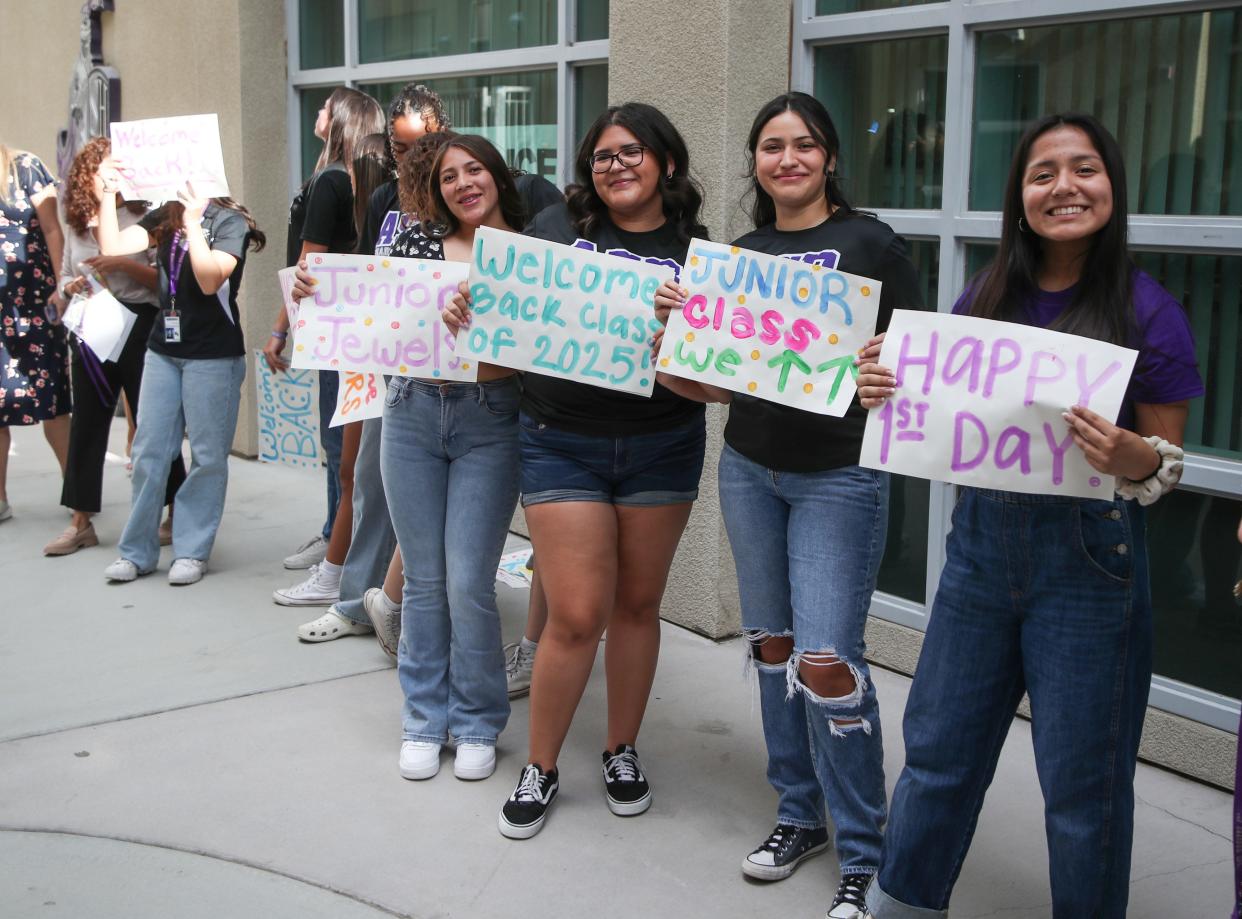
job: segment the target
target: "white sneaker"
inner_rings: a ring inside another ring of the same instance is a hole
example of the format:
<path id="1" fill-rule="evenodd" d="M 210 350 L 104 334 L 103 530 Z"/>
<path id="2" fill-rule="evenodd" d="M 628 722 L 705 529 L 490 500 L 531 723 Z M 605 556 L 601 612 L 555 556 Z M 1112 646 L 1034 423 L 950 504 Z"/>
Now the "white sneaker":
<path id="1" fill-rule="evenodd" d="M 496 762 L 495 746 L 472 743 L 457 743 L 454 765 L 454 775 L 461 780 L 481 780 L 490 777 L 495 770 Z"/>
<path id="2" fill-rule="evenodd" d="M 179 558 L 174 560 L 168 574 L 169 585 L 182 586 L 193 584 L 202 579 L 207 569 L 207 563 L 203 560 L 188 558 Z"/>
<path id="3" fill-rule="evenodd" d="M 509 698 L 516 698 L 529 693 L 533 671 L 535 653 L 534 649 L 528 652 L 524 650 L 521 642 L 509 643 L 504 648 L 508 694 Z"/>
<path id="4" fill-rule="evenodd" d="M 299 639 L 305 642 L 320 642 L 332 640 L 350 635 L 360 635 L 369 633 L 372 629 L 368 625 L 354 622 L 338 613 L 334 607 L 330 607 L 323 616 L 299 626 L 297 632 Z"/>
<path id="5" fill-rule="evenodd" d="M 149 574 L 150 572 L 141 572 L 133 562 L 123 558 L 118 558 L 106 567 L 104 573 L 106 579 L 115 582 L 130 582 L 142 575 Z"/>
<path id="6" fill-rule="evenodd" d="M 387 599 L 381 588 L 370 588 L 363 594 L 363 607 L 374 630 L 378 642 L 384 651 L 392 660 L 396 662 L 401 629 L 401 610 L 391 611 L 388 606 Z"/>
<path id="7" fill-rule="evenodd" d="M 309 567 L 309 577 L 294 586 L 273 591 L 273 599 L 276 604 L 286 606 L 298 606 L 329 605 L 339 600 L 339 577 L 332 582 L 323 574 L 321 566 L 316 564 Z"/>
<path id="8" fill-rule="evenodd" d="M 402 777 L 409 780 L 425 780 L 434 776 L 439 772 L 441 745 L 437 743 L 418 741 L 403 741 L 400 752 L 399 769 Z"/>
<path id="9" fill-rule="evenodd" d="M 322 535 L 318 535 L 298 548 L 293 554 L 283 560 L 283 565 L 286 569 L 295 570 L 307 569 L 322 562 L 325 558 L 328 541 Z"/>

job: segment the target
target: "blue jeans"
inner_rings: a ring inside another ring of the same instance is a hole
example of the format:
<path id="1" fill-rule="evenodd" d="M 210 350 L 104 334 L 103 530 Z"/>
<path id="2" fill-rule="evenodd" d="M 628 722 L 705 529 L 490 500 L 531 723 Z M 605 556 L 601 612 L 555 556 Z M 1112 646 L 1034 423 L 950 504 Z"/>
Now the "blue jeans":
<path id="1" fill-rule="evenodd" d="M 364 420 L 354 471 L 352 537 L 340 577 L 340 600 L 333 606 L 338 613 L 356 623 L 370 624 L 361 600 L 367 589 L 382 585 L 397 543 L 384 492 L 380 461 L 382 430 L 382 418 Z"/>
<path id="2" fill-rule="evenodd" d="M 494 745 L 510 714 L 495 585 L 496 572 L 518 496 L 518 381 L 512 377 L 481 384 L 459 383 L 435 384 L 395 376 L 389 384 L 384 412 L 381 463 L 385 492 L 404 562 L 401 634 L 398 650 L 398 676 L 405 698 L 403 739 L 445 744 L 450 734 L 458 742 Z"/>
<path id="3" fill-rule="evenodd" d="M 326 463 L 327 516 L 322 532 L 324 539 L 330 539 L 341 497 L 340 469 L 343 446 L 343 426 L 329 427 L 335 411 L 339 388 L 339 372 L 320 370 L 319 375 L 319 404 L 320 438 Z"/>
<path id="4" fill-rule="evenodd" d="M 1136 504 L 966 489 L 957 503 L 943 571 L 905 712 L 906 763 L 895 790 L 880 872 L 867 897 L 876 919 L 946 915 L 951 893 L 966 854 L 1004 739 L 1024 691 L 1030 696 L 1035 759 L 1044 802 L 1054 917 L 1122 917 L 1126 913 L 1133 823 L 1133 779 L 1151 675 L 1152 626 L 1143 509 Z"/>
<path id="5" fill-rule="evenodd" d="M 132 453 L 132 509 L 119 543 L 119 554 L 145 572 L 156 568 L 160 551 L 158 529 L 166 491 L 169 466 L 180 453 L 183 434 L 189 437 L 192 467 L 176 494 L 172 549 L 174 558 L 208 560 L 223 512 L 228 475 L 227 461 L 235 431 L 246 364 L 245 358 L 193 359 L 170 358 L 149 350 L 146 355 Z"/>
<path id="6" fill-rule="evenodd" d="M 737 568 L 744 634 L 752 643 L 768 757 L 768 780 L 779 795 L 777 822 L 814 829 L 826 825 L 825 804 L 833 823 L 842 874 L 872 874 L 877 870 L 886 811 L 882 740 L 877 700 L 865 658 L 864 628 L 887 536 L 888 474 L 852 466 L 815 473 L 778 472 L 760 466 L 726 445 L 719 464 L 720 501 Z M 798 669 L 802 654 L 832 653 L 851 671 L 856 689 L 851 695 L 835 698 L 819 697 L 802 683 Z M 792 637 L 795 646 L 787 663 L 767 664 L 759 660 L 755 646 L 769 637 Z"/>

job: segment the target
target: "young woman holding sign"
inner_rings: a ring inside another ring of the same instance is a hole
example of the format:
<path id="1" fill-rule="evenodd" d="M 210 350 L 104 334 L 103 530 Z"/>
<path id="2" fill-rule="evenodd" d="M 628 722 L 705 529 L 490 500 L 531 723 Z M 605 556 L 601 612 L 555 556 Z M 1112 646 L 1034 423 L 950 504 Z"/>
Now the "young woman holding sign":
<path id="1" fill-rule="evenodd" d="M 652 794 L 634 748 L 654 678 L 660 641 L 659 608 L 673 555 L 697 495 L 705 442 L 703 408 L 657 385 L 651 399 L 532 373 L 525 376 L 520 424 L 522 497 L 549 614 L 533 663 L 529 760 L 498 819 L 502 835 L 526 839 L 539 831 L 559 787 L 558 756 L 597 655 L 600 637 L 607 630 L 605 657 L 608 691 L 608 724 L 602 771 L 608 808 L 616 815 L 637 815 L 649 808 Z M 544 209 L 525 231 L 538 238 L 616 253 L 680 270 L 691 237 L 707 235 L 699 220 L 702 195 L 689 173 L 689 156 L 684 140 L 662 112 L 642 103 L 630 103 L 605 111 L 589 129 L 575 157 L 576 186 L 570 189 L 567 203 Z M 459 324 L 469 320 L 465 293 L 445 318 Z"/>
<path id="2" fill-rule="evenodd" d="M 520 390 L 514 370 L 480 363 L 477 384 L 393 376 L 389 385 L 383 417 L 381 460 L 383 482 L 404 565 L 401 630 L 398 651 L 398 677 L 406 699 L 399 769 L 405 779 L 429 779 L 439 771 L 441 749 L 451 736 L 456 746 L 454 773 L 460 779 L 475 780 L 488 778 L 495 769 L 495 744 L 509 717 L 499 614 L 495 594 L 496 571 L 518 495 L 517 418 Z M 398 235 L 390 254 L 394 257 L 470 261 L 475 232 L 481 225 L 508 231 L 522 224 L 525 215 L 511 174 L 499 153 L 486 139 L 473 135 L 455 135 L 441 146 L 431 166 L 421 223 Z"/>
<path id="3" fill-rule="evenodd" d="M 120 557 L 104 570 L 110 581 L 131 581 L 154 570 L 159 557 L 159 516 L 164 500 L 170 465 L 180 451 L 183 434 L 190 440 L 191 470 L 176 494 L 170 584 L 195 584 L 204 574 L 223 511 L 228 472 L 227 460 L 235 429 L 245 368 L 245 353 L 237 302 L 248 248 L 261 249 L 267 240 L 246 209 L 230 198 L 199 199 L 189 185 L 171 202 L 145 216 L 137 225 L 119 227 L 116 200 L 118 177 L 115 165 L 104 160 L 100 172 L 97 238 L 102 255 L 123 255 L 156 247 L 160 282 L 160 311 L 149 338 L 133 448 L 133 496 L 131 513 L 119 543 Z"/>
<path id="4" fill-rule="evenodd" d="M 1090 115 L 1053 115 L 1034 124 L 1018 142 L 1007 181 L 1000 246 L 995 260 L 958 300 L 953 312 L 1044 327 L 1135 348 L 1139 354 L 1117 425 L 1081 406 L 1066 407 L 1065 422 L 1093 469 L 1117 479 L 1117 497 L 1109 501 L 964 488 L 955 509 L 946 559 L 905 714 L 906 765 L 896 786 L 879 874 L 866 899 L 874 919 L 944 916 L 1008 728 L 1024 691 L 1030 698 L 1036 764 L 1044 794 L 1054 917 L 1120 917 L 1126 914 L 1133 821 L 1133 779 L 1151 675 L 1152 625 L 1143 507 L 1173 488 L 1180 476 L 1182 435 L 1190 398 L 1203 394 L 1190 327 L 1180 305 L 1150 277 L 1135 268 L 1127 253 L 1127 190 L 1120 148 L 1106 129 Z M 880 339 L 865 349 L 858 382 L 864 405 L 876 409 L 894 392 L 894 375 L 876 363 Z"/>
<path id="5" fill-rule="evenodd" d="M 776 827 L 742 863 L 743 873 L 765 881 L 787 878 L 802 860 L 828 849 L 827 817 L 832 819 L 842 876 L 829 917 L 858 917 L 865 888 L 878 866 L 886 804 L 878 704 L 865 659 L 864 628 L 886 540 L 888 475 L 857 466 L 866 413 L 856 400 L 841 418 L 821 415 L 671 377 L 667 384 L 690 396 L 732 403 L 719 468 L 721 505 L 737 568 L 744 631 L 759 680 L 769 780 L 778 794 Z M 755 230 L 733 244 L 881 281 L 878 328 L 885 328 L 894 308 L 920 308 L 919 282 L 903 241 L 885 224 L 849 206 L 837 181 L 839 138 L 827 110 L 812 96 L 794 92 L 777 97 L 758 111 L 748 139 Z M 681 307 L 684 296 L 657 304 L 664 310 Z"/>

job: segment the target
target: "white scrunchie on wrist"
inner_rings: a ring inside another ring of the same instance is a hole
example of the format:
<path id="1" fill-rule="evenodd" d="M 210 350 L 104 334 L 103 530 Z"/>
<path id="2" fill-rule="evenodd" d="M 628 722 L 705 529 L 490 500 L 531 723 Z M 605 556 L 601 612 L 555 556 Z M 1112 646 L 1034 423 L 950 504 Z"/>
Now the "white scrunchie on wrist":
<path id="1" fill-rule="evenodd" d="M 1116 477 L 1115 492 L 1125 500 L 1137 500 L 1141 506 L 1151 505 L 1163 495 L 1173 490 L 1180 480 L 1183 470 L 1184 450 L 1180 447 L 1170 443 L 1157 435 L 1142 438 L 1154 448 L 1160 457 L 1161 463 L 1157 471 L 1144 480 L 1136 481 L 1120 476 Z"/>

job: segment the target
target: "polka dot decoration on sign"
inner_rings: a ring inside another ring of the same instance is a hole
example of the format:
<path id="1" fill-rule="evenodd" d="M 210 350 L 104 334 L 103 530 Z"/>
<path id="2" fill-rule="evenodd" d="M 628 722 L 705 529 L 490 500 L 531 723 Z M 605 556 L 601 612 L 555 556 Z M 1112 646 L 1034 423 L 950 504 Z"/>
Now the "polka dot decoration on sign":
<path id="1" fill-rule="evenodd" d="M 863 285 L 860 289 L 860 293 L 865 297 L 871 295 L 871 290 L 869 286 Z"/>
<path id="2" fill-rule="evenodd" d="M 752 381 L 747 384 L 747 390 L 750 392 L 755 392 L 757 389 L 757 382 Z"/>
<path id="3" fill-rule="evenodd" d="M 759 360 L 761 356 L 760 350 L 756 349 L 750 353 L 751 360 Z"/>
<path id="4" fill-rule="evenodd" d="M 839 338 L 837 334 L 833 333 L 828 336 L 828 340 L 830 344 L 836 344 L 839 342 Z"/>
<path id="5" fill-rule="evenodd" d="M 1101 483 L 1100 477 L 1096 476 L 1092 476 L 1089 480 L 1089 485 L 1092 487 L 1099 487 Z"/>

